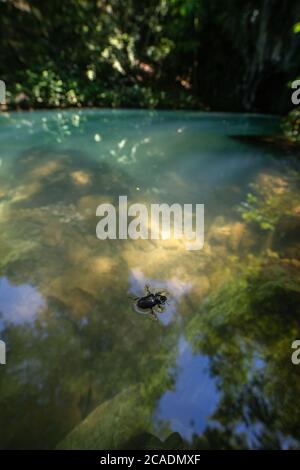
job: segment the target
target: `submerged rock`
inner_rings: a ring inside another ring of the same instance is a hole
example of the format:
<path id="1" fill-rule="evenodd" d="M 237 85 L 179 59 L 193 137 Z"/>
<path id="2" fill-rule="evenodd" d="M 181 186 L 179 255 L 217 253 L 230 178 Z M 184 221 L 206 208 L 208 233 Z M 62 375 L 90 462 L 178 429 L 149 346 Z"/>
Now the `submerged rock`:
<path id="1" fill-rule="evenodd" d="M 138 384 L 128 388 L 111 399 L 101 404 L 92 412 L 76 427 L 66 437 L 57 447 L 59 449 L 74 449 L 93 450 L 122 449 L 126 448 L 126 444 L 136 436 L 146 432 L 151 432 L 151 410 L 145 406 L 142 396 L 142 386 Z"/>
<path id="2" fill-rule="evenodd" d="M 218 217 L 215 222 L 211 228 L 208 237 L 208 241 L 215 245 L 222 245 L 226 246 L 231 250 L 237 250 L 242 243 L 243 243 L 246 232 L 246 227 L 244 223 L 239 222 L 224 224 L 220 224 L 221 221 Z"/>

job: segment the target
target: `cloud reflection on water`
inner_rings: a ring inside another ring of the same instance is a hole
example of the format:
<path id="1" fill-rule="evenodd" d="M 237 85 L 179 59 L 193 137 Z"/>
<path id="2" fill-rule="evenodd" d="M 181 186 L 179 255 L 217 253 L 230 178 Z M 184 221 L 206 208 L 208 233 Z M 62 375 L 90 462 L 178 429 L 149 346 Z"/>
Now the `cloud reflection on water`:
<path id="1" fill-rule="evenodd" d="M 45 301 L 43 298 L 35 288 L 28 284 L 13 285 L 5 276 L 0 279 L 0 331 L 4 329 L 4 323 L 10 323 L 16 325 L 33 322 L 35 319 L 38 313 L 45 305 Z"/>

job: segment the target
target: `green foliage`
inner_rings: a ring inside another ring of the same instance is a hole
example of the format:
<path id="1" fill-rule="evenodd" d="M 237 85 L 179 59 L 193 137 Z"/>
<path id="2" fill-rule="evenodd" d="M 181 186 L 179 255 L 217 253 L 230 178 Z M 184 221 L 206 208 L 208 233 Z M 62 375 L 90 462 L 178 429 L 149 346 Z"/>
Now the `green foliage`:
<path id="1" fill-rule="evenodd" d="M 267 176 L 259 183 L 253 183 L 250 185 L 252 192 L 247 194 L 246 201 L 237 209 L 241 214 L 244 221 L 251 224 L 258 226 L 265 231 L 274 231 L 279 221 L 285 217 L 293 215 L 293 209 L 300 203 L 298 191 L 296 189 L 298 179 L 297 175 L 291 174 L 289 178 L 284 178 Z"/>
<path id="2" fill-rule="evenodd" d="M 243 221 L 250 222 L 260 225 L 258 226 L 263 230 L 274 230 L 277 216 L 272 209 L 271 211 L 269 205 L 266 212 L 266 207 L 263 202 L 252 193 L 248 193 L 246 198 L 246 202 L 239 210 L 242 214 Z M 253 191 L 258 189 L 257 185 L 252 185 Z"/>
<path id="3" fill-rule="evenodd" d="M 235 275 L 214 292 L 200 309 L 199 315 L 194 317 L 187 325 L 187 336 L 196 351 L 207 355 L 210 359 L 210 372 L 217 379 L 221 397 L 218 407 L 212 418 L 224 432 L 233 433 L 238 425 L 243 425 L 249 430 L 254 427 L 255 433 L 245 446 L 259 448 L 282 448 L 285 438 L 298 439 L 297 424 L 300 416 L 294 405 L 294 400 L 299 392 L 299 372 L 291 363 L 291 342 L 299 336 L 300 300 L 299 277 L 295 271 L 288 271 L 279 260 L 268 261 L 264 258 L 256 258 L 252 256 L 239 266 Z"/>
<path id="4" fill-rule="evenodd" d="M 283 130 L 285 135 L 291 142 L 300 143 L 300 107 L 297 107 L 294 109 L 284 118 L 283 123 Z"/>
<path id="5" fill-rule="evenodd" d="M 296 22 L 298 23 L 294 24 L 293 28 L 293 32 L 296 34 L 300 32 L 300 22 Z"/>
<path id="6" fill-rule="evenodd" d="M 181 86 L 180 81 L 175 80 L 176 74 L 180 75 L 180 67 L 174 61 L 176 33 L 170 27 L 171 18 L 182 14 L 177 10 L 177 2 L 168 3 L 163 0 L 143 3 L 132 0 L 123 4 L 117 0 L 106 2 L 71 1 L 67 3 L 56 1 L 44 3 L 31 0 L 24 3 L 24 9 L 14 2 L 9 2 L 0 5 L 0 11 L 6 47 L 0 50 L 0 76 L 8 83 L 8 106 L 13 107 L 78 107 L 82 106 L 170 108 L 203 108 L 201 101 L 195 94 Z M 15 60 L 10 67 L 13 49 Z"/>
<path id="7" fill-rule="evenodd" d="M 293 0 L 291 8 L 287 11 L 280 0 L 275 0 L 270 7 L 262 9 L 259 15 L 254 15 L 260 8 L 260 2 L 245 1 L 242 7 L 240 1 L 212 2 L 208 0 L 144 0 L 129 0 L 125 2 L 114 0 L 94 2 L 83 0 L 41 2 L 36 0 L 0 2 L 1 30 L 3 39 L 0 54 L 0 77 L 7 83 L 7 101 L 10 108 L 66 107 L 93 106 L 167 108 L 224 109 L 239 110 L 264 107 L 264 89 L 270 93 L 270 110 L 276 110 L 278 87 L 297 73 L 298 55 L 296 49 L 296 35 L 298 24 L 294 22 L 297 2 Z M 273 83 L 278 82 L 280 74 L 285 77 L 273 88 L 263 81 L 274 67 Z M 287 60 L 273 63 L 278 49 L 290 51 Z M 262 48 L 261 43 L 270 43 L 270 48 Z M 283 19 L 288 33 L 281 29 Z"/>

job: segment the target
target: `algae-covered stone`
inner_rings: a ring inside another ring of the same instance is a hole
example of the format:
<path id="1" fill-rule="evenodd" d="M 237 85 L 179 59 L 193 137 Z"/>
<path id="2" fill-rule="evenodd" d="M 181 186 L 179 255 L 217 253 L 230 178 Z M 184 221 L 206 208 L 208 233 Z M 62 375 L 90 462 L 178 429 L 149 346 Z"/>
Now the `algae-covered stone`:
<path id="1" fill-rule="evenodd" d="M 142 385 L 134 385 L 121 392 L 111 399 L 101 404 L 92 412 L 73 430 L 66 437 L 58 446 L 58 449 L 121 449 L 136 436 L 151 431 L 151 420 L 152 410 L 146 405 L 142 395 Z"/>

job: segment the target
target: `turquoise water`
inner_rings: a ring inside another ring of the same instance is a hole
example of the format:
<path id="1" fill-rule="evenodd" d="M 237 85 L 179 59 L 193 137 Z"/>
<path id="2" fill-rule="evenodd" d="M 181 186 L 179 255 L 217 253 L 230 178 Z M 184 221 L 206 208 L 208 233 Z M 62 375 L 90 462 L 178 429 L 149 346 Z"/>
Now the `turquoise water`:
<path id="1" fill-rule="evenodd" d="M 290 343 L 297 337 L 298 323 L 283 331 L 280 317 L 269 319 L 275 335 L 272 339 L 255 330 L 243 330 L 245 316 L 237 316 L 235 309 L 206 311 L 206 302 L 226 281 L 239 274 L 240 266 L 249 266 L 283 261 L 288 278 L 297 278 L 298 246 L 294 236 L 286 246 L 284 239 L 276 237 L 276 228 L 264 230 L 257 221 L 243 216 L 240 209 L 250 207 L 247 194 L 255 188 L 258 208 L 260 199 L 271 211 L 263 220 L 275 219 L 297 205 L 299 190 L 291 169 L 287 152 L 246 140 L 246 136 L 271 135 L 278 131 L 278 119 L 266 116 L 181 112 L 71 110 L 1 114 L 0 119 L 0 268 L 0 336 L 7 344 L 7 364 L 0 367 L 0 448 L 123 447 L 145 433 L 164 439 L 173 432 L 178 432 L 186 445 L 216 446 L 231 447 L 287 446 L 298 442 L 299 432 L 294 424 L 289 401 L 286 411 L 279 407 L 283 392 L 278 384 L 283 380 L 294 388 L 296 369 L 290 362 Z M 128 195 L 128 203 L 205 203 L 205 243 L 202 251 L 188 252 L 182 240 L 97 240 L 95 208 L 104 201 L 118 205 L 118 195 Z M 169 304 L 157 322 L 136 313 L 130 297 L 143 295 L 145 285 L 168 292 Z M 276 363 L 271 361 L 275 350 L 279 355 L 273 393 L 268 390 L 267 373 Z M 258 388 L 264 406 L 253 406 Z M 245 367 L 245 376 L 235 377 Z M 291 370 L 291 376 L 284 375 L 282 370 Z M 280 356 L 282 343 L 288 345 Z M 270 194 L 274 196 L 271 202 L 265 203 Z M 89 422 L 83 420 L 92 413 Z"/>

